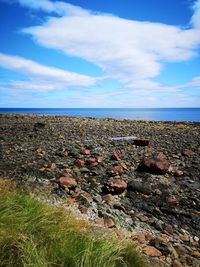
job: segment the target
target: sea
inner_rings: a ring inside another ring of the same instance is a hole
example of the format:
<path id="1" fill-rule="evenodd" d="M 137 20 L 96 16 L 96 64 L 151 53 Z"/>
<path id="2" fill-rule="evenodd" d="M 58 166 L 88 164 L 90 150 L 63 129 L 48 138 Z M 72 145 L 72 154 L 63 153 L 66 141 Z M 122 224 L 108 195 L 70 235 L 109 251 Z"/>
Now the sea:
<path id="1" fill-rule="evenodd" d="M 38 114 L 42 115 L 65 116 L 85 117 L 100 118 L 111 118 L 123 120 L 125 119 L 132 120 L 142 120 L 165 121 L 176 121 L 180 122 L 183 121 L 196 122 L 200 122 L 200 108 L 0 108 L 0 113 L 25 114 Z"/>

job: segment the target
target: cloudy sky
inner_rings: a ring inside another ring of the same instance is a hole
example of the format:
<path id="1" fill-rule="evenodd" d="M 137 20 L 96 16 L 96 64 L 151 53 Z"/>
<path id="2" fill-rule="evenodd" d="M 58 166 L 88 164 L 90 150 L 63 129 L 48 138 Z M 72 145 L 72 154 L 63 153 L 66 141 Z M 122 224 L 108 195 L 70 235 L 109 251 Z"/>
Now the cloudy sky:
<path id="1" fill-rule="evenodd" d="M 111 0 L 74 0 L 64 1 L 42 0 L 0 0 L 0 107 L 151 107 L 200 107 L 200 0 Z"/>

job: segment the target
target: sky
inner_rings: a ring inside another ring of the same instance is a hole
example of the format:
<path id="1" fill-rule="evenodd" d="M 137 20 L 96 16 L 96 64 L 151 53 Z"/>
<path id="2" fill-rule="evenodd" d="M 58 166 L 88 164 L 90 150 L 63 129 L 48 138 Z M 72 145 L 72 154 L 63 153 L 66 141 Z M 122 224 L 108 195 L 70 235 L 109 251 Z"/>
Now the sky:
<path id="1" fill-rule="evenodd" d="M 0 0 L 0 107 L 31 108 L 139 108 L 174 107 L 200 107 L 200 0 L 69 0 L 65 1 L 41 0 Z"/>

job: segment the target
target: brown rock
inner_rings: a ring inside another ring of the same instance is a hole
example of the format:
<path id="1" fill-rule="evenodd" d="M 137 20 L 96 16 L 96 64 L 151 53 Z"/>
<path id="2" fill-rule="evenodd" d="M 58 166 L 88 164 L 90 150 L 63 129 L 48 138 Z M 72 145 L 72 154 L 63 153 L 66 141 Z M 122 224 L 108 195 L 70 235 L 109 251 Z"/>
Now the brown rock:
<path id="1" fill-rule="evenodd" d="M 111 155 L 111 159 L 119 161 L 121 159 L 121 155 L 120 152 L 114 152 L 112 156 Z"/>
<path id="2" fill-rule="evenodd" d="M 190 236 L 187 235 L 183 235 L 179 237 L 182 241 L 187 242 L 191 241 L 190 240 Z"/>
<path id="3" fill-rule="evenodd" d="M 166 225 L 165 229 L 164 230 L 165 232 L 171 235 L 173 234 L 173 229 L 172 225 Z"/>
<path id="4" fill-rule="evenodd" d="M 175 208 L 179 206 L 179 202 L 175 196 L 174 195 L 170 196 L 167 200 L 167 206 L 170 207 Z"/>
<path id="5" fill-rule="evenodd" d="M 90 154 L 90 150 L 86 149 L 84 149 L 80 152 L 84 155 L 89 155 Z"/>
<path id="6" fill-rule="evenodd" d="M 78 185 L 77 184 L 76 180 L 70 177 L 62 177 L 59 179 L 59 183 L 61 187 L 66 187 L 70 189 L 74 188 Z"/>
<path id="7" fill-rule="evenodd" d="M 53 163 L 51 164 L 46 167 L 46 171 L 53 172 L 56 170 L 56 165 L 57 164 Z"/>
<path id="8" fill-rule="evenodd" d="M 159 250 L 152 246 L 146 246 L 143 250 L 143 251 L 147 256 L 154 257 L 160 257 L 162 254 Z"/>
<path id="9" fill-rule="evenodd" d="M 82 168 L 85 164 L 85 161 L 81 159 L 77 159 L 75 162 L 75 164 L 78 168 Z"/>
<path id="10" fill-rule="evenodd" d="M 158 153 L 158 154 L 156 158 L 157 160 L 162 161 L 166 160 L 167 159 L 165 154 L 162 152 Z"/>
<path id="11" fill-rule="evenodd" d="M 107 195 L 102 196 L 102 198 L 107 204 L 112 205 L 113 205 L 114 201 L 114 199 L 112 195 L 111 194 L 107 194 Z"/>
<path id="12" fill-rule="evenodd" d="M 175 247 L 175 249 L 178 254 L 179 255 L 183 255 L 187 254 L 187 252 L 186 248 L 182 247 L 184 246 L 178 245 L 180 246 Z"/>
<path id="13" fill-rule="evenodd" d="M 172 267 L 185 267 L 179 262 L 181 261 L 179 261 L 176 259 L 175 259 L 172 264 Z"/>
<path id="14" fill-rule="evenodd" d="M 80 203 L 84 205 L 86 205 L 90 204 L 93 200 L 92 196 L 88 193 L 84 191 L 80 191 L 82 192 L 79 192 L 77 196 L 76 197 L 76 198 L 79 202 Z"/>
<path id="15" fill-rule="evenodd" d="M 184 172 L 181 170 L 176 170 L 174 174 L 176 177 L 180 177 L 183 176 Z"/>
<path id="16" fill-rule="evenodd" d="M 115 227 L 115 224 L 113 220 L 109 218 L 105 218 L 104 221 L 104 226 L 108 228 L 112 228 Z"/>
<path id="17" fill-rule="evenodd" d="M 144 234 L 135 234 L 137 235 L 133 235 L 132 238 L 133 241 L 138 241 L 140 243 L 145 243 L 146 242 L 146 238 Z"/>
<path id="18" fill-rule="evenodd" d="M 188 156 L 186 157 L 190 157 L 193 156 L 194 152 L 190 149 L 186 149 L 183 151 L 183 155 Z"/>

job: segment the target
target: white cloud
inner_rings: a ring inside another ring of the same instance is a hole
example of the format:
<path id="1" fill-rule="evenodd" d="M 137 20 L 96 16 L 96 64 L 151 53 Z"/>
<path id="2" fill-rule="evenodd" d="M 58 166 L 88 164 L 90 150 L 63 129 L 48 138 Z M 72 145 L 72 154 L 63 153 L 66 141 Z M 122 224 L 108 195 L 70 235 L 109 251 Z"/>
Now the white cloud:
<path id="1" fill-rule="evenodd" d="M 191 21 L 194 27 L 200 29 L 200 0 L 198 0 L 194 3 L 193 7 L 194 13 L 191 19 Z"/>
<path id="2" fill-rule="evenodd" d="M 120 18 L 112 15 L 106 14 L 94 13 L 72 5 L 62 2 L 51 2 L 47 0 L 41 2 L 45 2 L 47 6 L 51 4 L 50 12 L 56 11 L 56 5 L 62 6 L 63 10 L 63 17 L 50 17 L 43 25 L 31 27 L 23 30 L 24 32 L 30 34 L 40 45 L 51 48 L 57 49 L 62 51 L 67 55 L 79 57 L 101 67 L 104 71 L 106 76 L 117 80 L 129 86 L 142 80 L 149 80 L 159 75 L 161 71 L 163 62 L 179 62 L 188 60 L 195 56 L 200 43 L 200 28 L 183 29 L 177 26 L 171 26 L 159 23 L 142 22 Z M 195 8 L 195 12 L 193 18 L 196 21 L 195 17 L 198 12 L 198 5 L 200 1 L 198 1 Z M 40 2 L 36 6 L 42 8 Z M 48 13 L 48 8 L 43 8 Z M 19 2 L 28 2 L 23 0 Z M 33 6 L 30 3 L 26 5 Z"/>
<path id="3" fill-rule="evenodd" d="M 88 76 L 76 73 L 63 70 L 53 67 L 46 66 L 38 63 L 37 62 L 20 57 L 8 55 L 0 53 L 0 67 L 6 68 L 27 75 L 29 81 L 12 81 L 9 83 L 12 88 L 18 88 L 25 89 L 46 91 L 60 89 L 66 89 L 71 86 L 82 87 L 86 87 L 94 85 L 96 83 L 96 79 Z"/>

